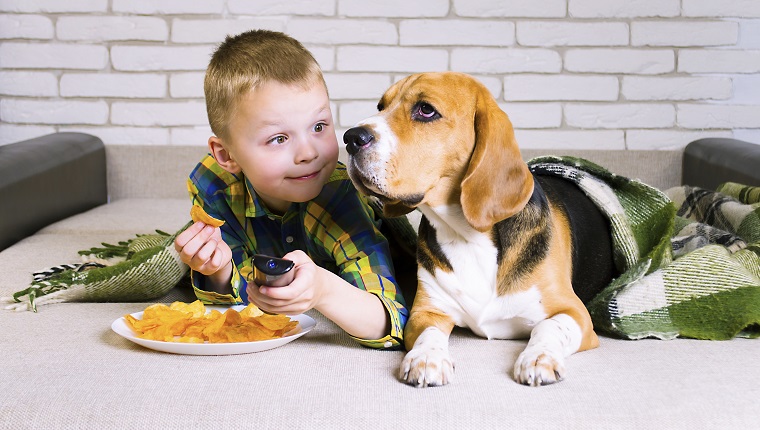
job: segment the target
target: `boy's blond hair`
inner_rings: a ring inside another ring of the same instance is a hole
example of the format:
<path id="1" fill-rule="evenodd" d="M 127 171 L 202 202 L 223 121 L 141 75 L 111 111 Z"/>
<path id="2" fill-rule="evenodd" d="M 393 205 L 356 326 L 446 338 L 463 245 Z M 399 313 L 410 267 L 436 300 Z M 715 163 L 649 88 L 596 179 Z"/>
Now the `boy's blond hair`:
<path id="1" fill-rule="evenodd" d="M 216 136 L 225 141 L 229 139 L 228 128 L 229 122 L 234 112 L 240 97 L 264 83 L 274 81 L 284 84 L 296 84 L 308 87 L 316 82 L 325 83 L 320 67 L 312 55 L 301 43 L 284 33 L 265 30 L 253 30 L 234 36 L 228 36 L 213 54 L 205 75 L 204 89 L 208 119 L 212 130 Z"/>

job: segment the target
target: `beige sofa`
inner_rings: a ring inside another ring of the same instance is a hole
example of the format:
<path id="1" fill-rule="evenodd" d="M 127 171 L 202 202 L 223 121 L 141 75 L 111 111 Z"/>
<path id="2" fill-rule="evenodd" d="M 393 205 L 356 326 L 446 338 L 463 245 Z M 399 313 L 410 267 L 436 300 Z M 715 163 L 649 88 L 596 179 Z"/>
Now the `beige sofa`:
<path id="1" fill-rule="evenodd" d="M 254 428 L 258 429 L 377 428 L 485 429 L 490 428 L 545 429 L 592 429 L 757 428 L 759 421 L 760 373 L 757 369 L 760 345 L 757 340 L 705 341 L 682 339 L 625 341 L 602 336 L 600 348 L 569 357 L 566 381 L 537 389 L 519 385 L 510 377 L 513 364 L 526 341 L 483 340 L 464 330 L 454 330 L 450 351 L 456 362 L 455 380 L 449 386 L 419 389 L 402 384 L 395 375 L 404 352 L 364 349 L 315 311 L 308 313 L 318 322 L 314 329 L 296 341 L 269 351 L 241 355 L 196 356 L 161 353 L 133 344 L 110 330 L 112 322 L 127 313 L 141 311 L 148 303 L 59 303 L 39 307 L 39 313 L 0 311 L 0 428 Z M 55 222 L 0 252 L 0 297 L 27 287 L 33 271 L 77 260 L 77 251 L 160 229 L 173 232 L 187 221 L 190 204 L 186 196 L 184 179 L 205 150 L 200 147 L 105 146 L 108 203 Z M 620 174 L 638 178 L 662 189 L 681 183 L 683 151 L 561 151 L 590 158 Z M 156 302 L 194 299 L 187 287 L 178 287 Z M 524 158 L 553 152 L 525 150 Z"/>

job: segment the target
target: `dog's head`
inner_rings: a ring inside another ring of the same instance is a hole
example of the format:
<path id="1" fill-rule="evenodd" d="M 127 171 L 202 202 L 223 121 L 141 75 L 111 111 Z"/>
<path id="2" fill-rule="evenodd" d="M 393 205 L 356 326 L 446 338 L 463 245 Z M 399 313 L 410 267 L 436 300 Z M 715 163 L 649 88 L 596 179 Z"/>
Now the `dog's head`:
<path id="1" fill-rule="evenodd" d="M 512 216 L 524 207 L 533 192 L 533 179 L 517 147 L 512 126 L 507 116 L 499 107 L 486 87 L 472 77 L 461 73 L 445 72 L 414 74 L 396 83 L 387 90 L 378 103 L 378 113 L 345 132 L 343 138 L 349 154 L 349 175 L 358 189 L 366 194 L 376 196 L 383 202 L 386 216 L 395 216 L 408 213 L 421 203 L 435 208 L 442 205 L 461 204 L 466 220 L 477 230 L 487 231 L 497 222 Z"/>

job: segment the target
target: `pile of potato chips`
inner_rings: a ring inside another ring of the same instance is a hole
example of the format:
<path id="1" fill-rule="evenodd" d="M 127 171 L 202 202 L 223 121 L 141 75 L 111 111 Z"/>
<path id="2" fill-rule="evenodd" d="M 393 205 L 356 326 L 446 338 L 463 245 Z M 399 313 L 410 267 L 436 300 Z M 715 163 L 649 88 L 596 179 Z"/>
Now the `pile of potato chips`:
<path id="1" fill-rule="evenodd" d="M 143 312 L 142 319 L 138 319 L 128 314 L 124 316 L 127 324 L 140 338 L 160 341 L 173 342 L 202 343 L 206 342 L 213 343 L 243 342 L 267 340 L 281 337 L 298 326 L 297 322 L 284 315 L 275 315 L 265 314 L 252 304 L 239 312 L 231 308 L 222 313 L 215 309 L 207 314 L 204 304 L 198 300 L 192 303 L 175 302 L 168 306 L 164 304 L 149 305 Z"/>

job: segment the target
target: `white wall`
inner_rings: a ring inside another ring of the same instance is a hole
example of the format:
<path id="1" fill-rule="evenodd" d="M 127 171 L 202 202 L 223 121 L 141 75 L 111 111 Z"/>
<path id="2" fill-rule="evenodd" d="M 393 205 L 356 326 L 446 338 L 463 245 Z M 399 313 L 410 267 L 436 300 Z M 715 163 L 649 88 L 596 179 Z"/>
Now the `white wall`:
<path id="1" fill-rule="evenodd" d="M 329 0 L 0 0 L 0 145 L 56 131 L 83 131 L 100 136 L 107 144 L 204 145 L 210 133 L 204 108 L 202 79 L 211 51 L 227 35 L 258 27 L 291 33 L 311 49 L 325 71 L 339 133 L 375 111 L 377 99 L 392 82 L 412 72 L 450 70 L 470 73 L 484 81 L 513 120 L 521 146 L 534 148 L 659 149 L 678 148 L 702 136 L 732 136 L 760 144 L 760 0 Z"/>

